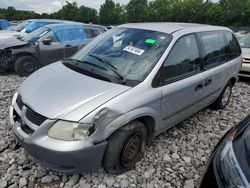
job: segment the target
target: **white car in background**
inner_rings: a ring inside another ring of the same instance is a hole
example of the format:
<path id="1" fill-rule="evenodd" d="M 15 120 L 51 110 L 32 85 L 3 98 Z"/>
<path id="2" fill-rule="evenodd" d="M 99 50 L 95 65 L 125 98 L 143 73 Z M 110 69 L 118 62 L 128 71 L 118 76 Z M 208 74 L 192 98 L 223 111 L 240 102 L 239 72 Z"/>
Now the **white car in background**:
<path id="1" fill-rule="evenodd" d="M 0 31 L 0 39 L 6 39 L 14 37 L 16 38 L 18 37 L 22 37 L 29 33 L 36 30 L 37 29 L 46 25 L 52 24 L 56 24 L 65 23 L 66 21 L 61 20 L 43 19 L 32 19 L 24 21 L 23 22 L 14 27 L 13 27 L 8 30 L 6 30 Z"/>
<path id="2" fill-rule="evenodd" d="M 240 45 L 242 49 L 242 53 L 243 57 L 242 67 L 239 75 L 245 77 L 249 77 L 250 79 L 250 34 L 248 34 L 246 35 L 239 40 Z"/>

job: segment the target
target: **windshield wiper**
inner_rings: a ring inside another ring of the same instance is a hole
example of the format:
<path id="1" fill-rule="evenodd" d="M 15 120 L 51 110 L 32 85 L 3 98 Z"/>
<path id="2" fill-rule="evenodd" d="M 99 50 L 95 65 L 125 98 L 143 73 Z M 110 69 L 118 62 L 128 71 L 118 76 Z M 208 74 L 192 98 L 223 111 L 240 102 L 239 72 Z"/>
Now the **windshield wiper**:
<path id="1" fill-rule="evenodd" d="M 95 54 L 87 54 L 90 56 L 95 58 L 104 64 L 108 66 L 107 67 L 111 68 L 109 69 L 111 70 L 122 80 L 122 84 L 125 84 L 127 81 L 125 77 L 123 76 L 118 72 L 116 67 L 115 67 L 110 63 L 104 59 L 99 56 Z"/>
<path id="2" fill-rule="evenodd" d="M 74 61 L 78 63 L 84 63 L 98 68 L 104 70 L 108 70 L 102 67 L 103 66 L 98 66 L 98 65 L 85 61 L 80 60 L 72 58 L 68 58 L 65 60 Z M 79 64 L 77 64 L 75 65 L 79 67 Z"/>

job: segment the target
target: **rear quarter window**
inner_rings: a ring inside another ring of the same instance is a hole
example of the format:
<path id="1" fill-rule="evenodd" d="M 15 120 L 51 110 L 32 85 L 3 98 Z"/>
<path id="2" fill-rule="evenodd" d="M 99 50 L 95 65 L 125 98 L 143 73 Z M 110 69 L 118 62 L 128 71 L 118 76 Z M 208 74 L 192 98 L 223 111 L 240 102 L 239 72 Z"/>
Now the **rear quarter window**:
<path id="1" fill-rule="evenodd" d="M 226 37 L 227 41 L 228 45 L 227 43 L 228 54 L 229 60 L 239 57 L 241 54 L 241 49 L 237 39 L 236 38 L 233 33 L 232 33 L 228 31 L 229 32 L 225 32 Z"/>
<path id="2" fill-rule="evenodd" d="M 198 34 L 203 48 L 204 67 L 205 69 L 209 69 L 220 65 L 226 62 L 227 60 L 227 52 L 226 48 L 227 46 L 225 38 L 223 34 L 223 32 L 217 31 L 213 31 L 211 32 L 203 32 Z"/>

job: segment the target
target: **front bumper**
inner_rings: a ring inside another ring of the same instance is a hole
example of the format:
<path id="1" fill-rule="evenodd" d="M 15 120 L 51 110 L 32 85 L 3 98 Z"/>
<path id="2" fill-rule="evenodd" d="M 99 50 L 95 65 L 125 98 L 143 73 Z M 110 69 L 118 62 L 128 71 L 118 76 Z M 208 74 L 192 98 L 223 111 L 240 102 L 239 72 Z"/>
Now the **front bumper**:
<path id="1" fill-rule="evenodd" d="M 21 110 L 15 102 L 10 108 L 10 112 L 9 114 L 10 118 L 11 128 L 13 132 L 19 141 L 22 146 L 39 162 L 45 166 L 56 171 L 70 174 L 77 173 L 91 173 L 97 171 L 101 165 L 103 156 L 107 145 L 106 141 L 96 144 L 90 143 L 92 142 L 88 140 L 74 141 L 63 141 L 54 139 L 47 136 L 48 130 L 55 121 L 48 119 L 38 126 L 28 120 L 25 114 L 25 105 Z"/>
<path id="2" fill-rule="evenodd" d="M 19 141 L 24 149 L 25 148 L 27 152 L 33 156 L 37 161 L 46 167 L 56 171 L 68 174 L 81 173 L 89 173 L 96 172 L 101 165 L 102 160 L 104 152 L 106 148 L 107 142 L 103 142 L 99 144 L 87 148 L 69 152 L 55 151 L 41 147 L 38 146 L 34 144 L 29 144 L 19 140 Z"/>

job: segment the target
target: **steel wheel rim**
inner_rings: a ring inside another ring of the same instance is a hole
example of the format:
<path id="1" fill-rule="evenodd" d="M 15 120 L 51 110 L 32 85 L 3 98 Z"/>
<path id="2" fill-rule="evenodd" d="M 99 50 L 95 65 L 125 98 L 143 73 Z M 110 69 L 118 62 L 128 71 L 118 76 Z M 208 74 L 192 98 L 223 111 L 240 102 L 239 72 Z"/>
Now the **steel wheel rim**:
<path id="1" fill-rule="evenodd" d="M 138 133 L 135 133 L 128 139 L 125 146 L 124 147 L 123 152 L 122 150 L 121 162 L 123 166 L 129 168 L 133 166 L 137 162 L 139 155 L 141 147 L 142 140 L 142 136 Z"/>
<path id="2" fill-rule="evenodd" d="M 34 71 L 34 68 L 33 63 L 27 62 L 26 61 L 23 65 L 23 69 L 26 70 L 24 71 L 30 73 Z"/>
<path id="3" fill-rule="evenodd" d="M 222 101 L 222 105 L 225 106 L 229 100 L 231 92 L 230 87 L 227 87 L 224 93 L 223 92 Z"/>

